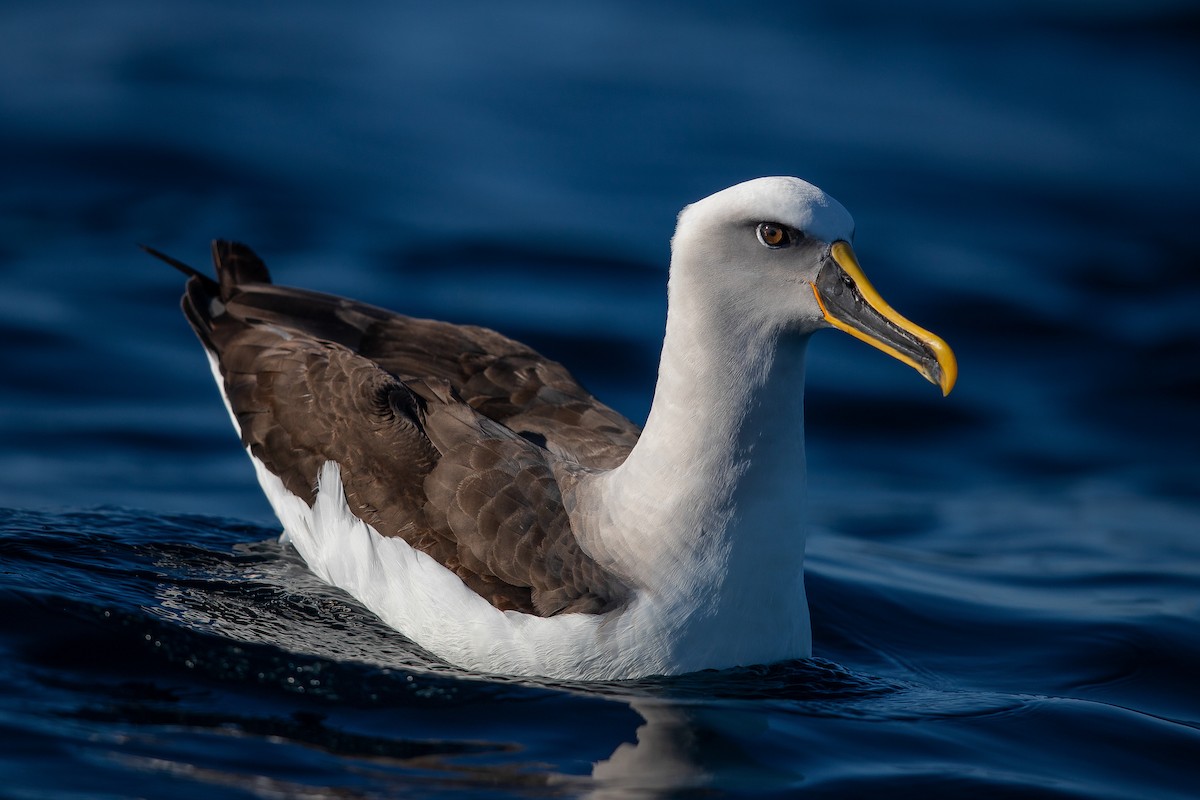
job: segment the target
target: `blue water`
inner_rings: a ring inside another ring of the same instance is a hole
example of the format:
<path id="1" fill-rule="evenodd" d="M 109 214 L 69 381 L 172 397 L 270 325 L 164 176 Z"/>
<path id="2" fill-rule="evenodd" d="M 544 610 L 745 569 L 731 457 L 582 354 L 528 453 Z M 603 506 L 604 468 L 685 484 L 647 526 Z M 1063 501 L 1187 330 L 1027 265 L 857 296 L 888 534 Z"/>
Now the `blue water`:
<path id="1" fill-rule="evenodd" d="M 503 796 L 799 795 L 825 797 L 1193 797 L 1200 793 L 1200 75 L 1200 14 L 1188 2 L 1002 3 L 632 3 L 429 4 L 293 2 L 276 10 L 218 0 L 79 2 L 0 5 L 0 509 L 0 732 L 0 796 L 18 798 Z M 820 333 L 811 347 L 807 409 L 812 516 L 807 577 L 817 657 L 810 661 L 624 684 L 582 685 L 486 678 L 444 666 L 310 574 L 284 546 L 177 305 L 181 277 L 136 251 L 141 241 L 202 265 L 210 237 L 240 238 L 259 249 L 282 282 L 358 297 L 412 314 L 491 325 L 567 363 L 594 392 L 637 420 L 646 415 L 661 336 L 668 237 L 680 206 L 747 177 L 777 173 L 805 176 L 842 200 L 858 221 L 856 249 L 866 271 L 895 308 L 949 340 L 963 367 L 958 388 L 947 400 L 907 368 L 843 335 Z"/>

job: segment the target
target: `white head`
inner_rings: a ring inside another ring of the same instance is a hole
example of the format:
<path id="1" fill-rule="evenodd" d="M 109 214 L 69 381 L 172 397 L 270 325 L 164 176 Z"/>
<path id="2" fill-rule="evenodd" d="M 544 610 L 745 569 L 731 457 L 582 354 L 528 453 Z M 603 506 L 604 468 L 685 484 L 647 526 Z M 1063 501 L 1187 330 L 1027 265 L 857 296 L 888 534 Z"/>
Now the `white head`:
<path id="1" fill-rule="evenodd" d="M 703 298 L 708 309 L 718 315 L 773 330 L 798 328 L 806 332 L 823 326 L 821 312 L 808 286 L 814 281 L 832 242 L 852 239 L 854 222 L 842 205 L 820 189 L 796 177 L 765 177 L 738 184 L 687 206 L 680 214 L 673 240 L 672 285 L 683 284 Z"/>
<path id="2" fill-rule="evenodd" d="M 736 331 L 773 338 L 785 330 L 805 334 L 827 326 L 841 329 L 906 362 L 948 393 L 957 374 L 953 354 L 941 339 L 903 318 L 888 306 L 868 282 L 853 254 L 854 222 L 843 206 L 816 186 L 794 177 L 765 177 L 735 185 L 686 207 L 681 213 L 672 242 L 671 301 L 677 312 L 702 317 L 704 323 L 730 333 Z"/>
<path id="3" fill-rule="evenodd" d="M 689 228 L 709 225 L 719 220 L 752 222 L 773 221 L 787 225 L 812 237 L 826 241 L 851 240 L 854 232 L 854 222 L 848 211 L 835 199 L 816 186 L 796 177 L 775 176 L 750 180 L 725 189 L 685 207 L 681 213 L 676 238 L 683 232 L 685 221 Z"/>

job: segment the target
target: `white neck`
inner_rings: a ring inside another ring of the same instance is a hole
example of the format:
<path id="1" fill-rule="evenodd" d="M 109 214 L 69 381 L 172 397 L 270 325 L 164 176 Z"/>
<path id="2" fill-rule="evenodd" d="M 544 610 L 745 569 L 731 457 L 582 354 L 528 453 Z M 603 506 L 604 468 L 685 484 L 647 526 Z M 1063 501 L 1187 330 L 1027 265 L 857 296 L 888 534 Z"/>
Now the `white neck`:
<path id="1" fill-rule="evenodd" d="M 709 646 L 737 648 L 727 634 L 746 638 L 751 649 L 771 640 L 787 650 L 783 657 L 807 655 L 810 634 L 803 585 L 805 465 L 803 423 L 804 358 L 808 335 L 760 326 L 673 274 L 667 326 L 654 401 L 643 434 L 625 463 L 591 482 L 579 499 L 598 512 L 599 530 L 585 532 L 583 537 L 593 554 L 662 602 L 696 609 L 679 617 L 701 642 L 687 642 L 689 629 L 679 636 L 679 645 L 694 652 Z M 757 622 L 771 630 L 752 630 Z"/>

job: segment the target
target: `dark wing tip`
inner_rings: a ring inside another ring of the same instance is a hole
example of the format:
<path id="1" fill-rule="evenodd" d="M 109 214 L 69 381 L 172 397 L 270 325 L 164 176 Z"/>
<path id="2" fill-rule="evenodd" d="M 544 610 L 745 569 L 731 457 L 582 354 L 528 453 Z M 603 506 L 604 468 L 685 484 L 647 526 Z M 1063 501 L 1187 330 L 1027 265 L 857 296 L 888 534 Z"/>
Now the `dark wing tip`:
<path id="1" fill-rule="evenodd" d="M 138 243 L 138 246 L 141 250 L 154 257 L 166 263 L 187 276 L 207 280 L 211 280 L 191 266 L 150 246 Z"/>
<path id="2" fill-rule="evenodd" d="M 228 300 L 240 285 L 250 283 L 271 283 L 271 277 L 264 262 L 251 248 L 242 243 L 219 239 L 213 241 L 211 247 L 213 260 L 220 285 L 222 299 Z"/>
<path id="3" fill-rule="evenodd" d="M 189 294 L 191 290 L 190 287 L 195 286 L 199 289 L 211 295 L 215 295 L 219 290 L 218 283 L 208 276 L 200 272 L 189 265 L 154 248 L 144 244 L 138 244 L 140 249 L 150 255 L 168 264 L 191 279 L 189 283 Z"/>
<path id="4" fill-rule="evenodd" d="M 143 244 L 137 245 L 146 253 L 168 264 L 190 278 L 197 279 L 208 290 L 216 290 L 222 300 L 228 300 L 240 285 L 251 283 L 271 283 L 270 275 L 264 263 L 250 247 L 241 243 L 225 240 L 213 240 L 212 245 L 212 256 L 217 275 L 215 281 L 189 265 L 150 246 Z"/>

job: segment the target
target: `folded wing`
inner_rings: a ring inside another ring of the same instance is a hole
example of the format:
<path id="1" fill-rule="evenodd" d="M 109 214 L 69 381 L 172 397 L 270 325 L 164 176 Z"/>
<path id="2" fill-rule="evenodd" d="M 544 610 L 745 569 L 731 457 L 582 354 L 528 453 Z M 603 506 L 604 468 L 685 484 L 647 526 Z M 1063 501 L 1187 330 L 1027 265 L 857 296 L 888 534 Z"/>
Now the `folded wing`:
<path id="1" fill-rule="evenodd" d="M 562 366 L 489 329 L 410 318 L 342 298 L 273 285 L 262 261 L 245 245 L 215 241 L 213 252 L 218 277 L 215 281 L 172 261 L 190 275 L 182 308 L 200 339 L 218 361 L 224 390 L 248 451 L 305 503 L 314 502 L 317 475 L 325 461 L 338 462 L 350 511 L 385 536 L 398 536 L 438 561 L 496 607 L 546 616 L 570 612 L 602 613 L 620 606 L 628 593 L 622 582 L 589 557 L 575 536 L 558 477 L 578 468 L 610 468 L 622 462 L 639 436 L 637 427 L 587 393 Z"/>

